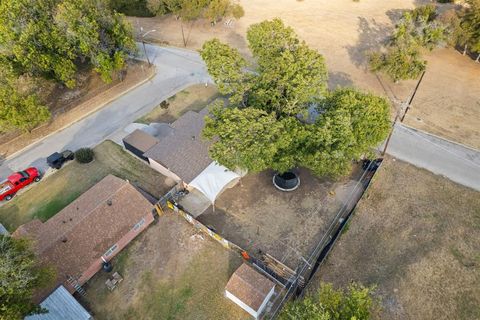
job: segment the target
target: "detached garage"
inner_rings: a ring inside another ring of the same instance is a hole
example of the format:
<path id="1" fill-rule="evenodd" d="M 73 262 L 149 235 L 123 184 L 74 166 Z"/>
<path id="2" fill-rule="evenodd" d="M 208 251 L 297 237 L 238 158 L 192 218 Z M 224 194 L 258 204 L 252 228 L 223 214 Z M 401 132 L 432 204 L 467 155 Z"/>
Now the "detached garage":
<path id="1" fill-rule="evenodd" d="M 148 162 L 148 158 L 144 156 L 144 153 L 150 149 L 160 141 L 151 135 L 139 129 L 137 129 L 123 139 L 123 143 L 126 149 L 133 153 L 138 157 Z"/>

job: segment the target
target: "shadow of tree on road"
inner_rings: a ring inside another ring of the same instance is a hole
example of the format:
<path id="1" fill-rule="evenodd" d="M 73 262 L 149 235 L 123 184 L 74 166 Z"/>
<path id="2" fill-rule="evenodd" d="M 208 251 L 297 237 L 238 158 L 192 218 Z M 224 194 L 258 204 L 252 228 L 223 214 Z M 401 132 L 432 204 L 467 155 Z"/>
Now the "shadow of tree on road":
<path id="1" fill-rule="evenodd" d="M 354 83 L 349 74 L 348 74 L 344 72 L 329 72 L 329 76 L 328 83 L 329 88 L 333 90 L 337 88 L 338 87 L 353 87 Z"/>

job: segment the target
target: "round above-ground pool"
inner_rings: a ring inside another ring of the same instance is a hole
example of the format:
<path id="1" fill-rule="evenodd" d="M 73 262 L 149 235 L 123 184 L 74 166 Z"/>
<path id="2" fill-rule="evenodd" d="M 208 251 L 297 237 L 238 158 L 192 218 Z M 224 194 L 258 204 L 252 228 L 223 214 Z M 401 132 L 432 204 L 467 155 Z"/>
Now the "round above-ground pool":
<path id="1" fill-rule="evenodd" d="M 273 176 L 273 183 L 276 188 L 282 191 L 292 191 L 296 189 L 297 189 L 300 184 L 300 180 L 299 176 L 295 173 L 291 171 L 290 171 L 285 172 L 280 174 L 278 173 Z"/>

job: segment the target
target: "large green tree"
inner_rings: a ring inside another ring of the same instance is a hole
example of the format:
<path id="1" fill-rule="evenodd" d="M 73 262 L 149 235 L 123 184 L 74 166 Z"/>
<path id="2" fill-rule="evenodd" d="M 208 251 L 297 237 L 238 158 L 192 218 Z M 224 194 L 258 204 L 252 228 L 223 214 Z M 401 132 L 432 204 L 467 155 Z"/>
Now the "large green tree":
<path id="1" fill-rule="evenodd" d="M 462 28 L 468 36 L 468 38 L 465 42 L 470 48 L 470 50 L 477 53 L 476 63 L 480 61 L 480 0 L 466 0 L 469 6 L 462 18 L 461 24 Z"/>
<path id="2" fill-rule="evenodd" d="M 25 81 L 20 83 L 18 76 L 14 71 L 10 63 L 0 56 L 0 132 L 6 132 L 17 129 L 28 131 L 49 118 L 50 114 L 48 109 L 40 101 L 40 100 L 34 92 L 34 88 Z"/>
<path id="3" fill-rule="evenodd" d="M 368 288 L 356 283 L 350 284 L 346 290 L 335 290 L 332 285 L 327 283 L 322 283 L 319 293 L 288 303 L 285 307 L 279 317 L 280 320 L 366 320 L 370 319 L 372 314 L 378 306 L 377 303 L 372 296 L 373 288 Z"/>
<path id="4" fill-rule="evenodd" d="M 246 62 L 237 51 L 217 40 L 207 41 L 200 52 L 207 65 L 207 69 L 217 83 L 220 92 L 230 96 L 230 107 L 216 106 L 206 121 L 204 136 L 213 141 L 210 151 L 212 158 L 231 169 L 245 169 L 255 172 L 270 168 L 282 173 L 296 166 L 306 166 L 318 174 L 336 176 L 346 173 L 350 167 L 352 159 L 356 159 L 369 152 L 370 148 L 380 143 L 387 136 L 389 125 L 389 103 L 384 99 L 352 89 L 342 89 L 329 93 L 327 89 L 327 70 L 322 56 L 300 41 L 292 29 L 285 26 L 281 20 L 276 19 L 251 26 L 247 33 L 250 48 L 256 60 L 256 68 Z"/>
<path id="5" fill-rule="evenodd" d="M 20 72 L 42 77 L 53 78 L 63 83 L 68 87 L 73 87 L 75 83 L 75 75 L 78 62 L 89 62 L 105 81 L 110 81 L 113 73 L 123 67 L 127 54 L 135 49 L 130 25 L 124 21 L 123 16 L 111 11 L 104 0 L 1 0 L 0 5 L 0 54 L 8 58 Z"/>
<path id="6" fill-rule="evenodd" d="M 23 319 L 25 316 L 43 311 L 40 307 L 32 302 L 32 297 L 35 289 L 48 285 L 53 279 L 54 275 L 51 269 L 40 267 L 37 262 L 33 253 L 30 248 L 30 244 L 27 240 L 12 238 L 8 236 L 0 235 L 0 320 L 8 320 Z"/>
<path id="7" fill-rule="evenodd" d="M 404 12 L 389 41 L 385 52 L 378 52 L 370 54 L 370 67 L 372 71 L 379 72 L 384 72 L 396 82 L 400 80 L 415 79 L 425 70 L 427 62 L 422 58 L 422 49 L 432 50 L 448 40 L 447 33 L 448 28 L 437 18 L 436 7 L 433 5 L 426 5 L 410 10 Z"/>

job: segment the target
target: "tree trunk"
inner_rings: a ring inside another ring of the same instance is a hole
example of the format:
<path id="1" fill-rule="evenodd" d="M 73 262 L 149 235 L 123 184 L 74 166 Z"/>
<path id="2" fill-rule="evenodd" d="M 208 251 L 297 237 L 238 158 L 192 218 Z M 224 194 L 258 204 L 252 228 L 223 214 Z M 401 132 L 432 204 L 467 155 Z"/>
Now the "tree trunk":
<path id="1" fill-rule="evenodd" d="M 465 44 L 464 46 L 463 55 L 466 55 L 467 50 L 467 46 L 469 45 Z"/>

